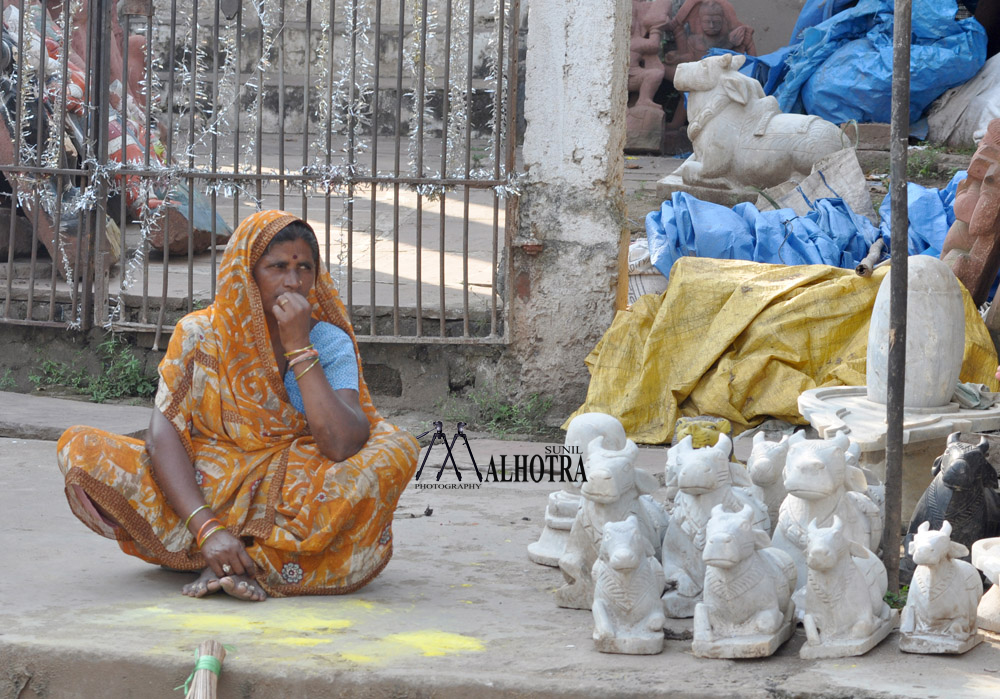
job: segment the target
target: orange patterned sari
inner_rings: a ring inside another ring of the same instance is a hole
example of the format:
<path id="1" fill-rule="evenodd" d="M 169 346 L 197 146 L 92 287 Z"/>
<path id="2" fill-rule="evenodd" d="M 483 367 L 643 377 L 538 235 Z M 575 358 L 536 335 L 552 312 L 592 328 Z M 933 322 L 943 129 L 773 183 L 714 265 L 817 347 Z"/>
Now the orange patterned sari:
<path id="1" fill-rule="evenodd" d="M 271 346 L 260 297 L 252 275 L 253 267 L 275 234 L 297 217 L 278 211 L 266 211 L 247 217 L 231 238 L 220 265 L 218 293 L 211 307 L 189 314 L 178 323 L 161 366 L 156 408 L 174 425 L 195 468 L 195 477 L 208 503 L 231 532 L 241 538 L 258 567 L 257 580 L 270 596 L 347 593 L 366 585 L 384 568 L 392 554 L 391 520 L 399 497 L 415 470 L 419 447 L 412 435 L 387 423 L 377 414 L 362 376 L 359 383 L 360 403 L 371 425 L 371 436 L 360 452 L 342 463 L 323 457 L 309 432 L 307 421 L 289 402 Z M 170 508 L 158 486 L 143 442 L 85 427 L 73 427 L 58 442 L 58 461 L 66 479 L 66 493 L 73 512 L 95 532 L 116 540 L 123 551 L 147 561 L 185 570 L 200 570 L 206 565 L 181 517 Z M 337 325 L 355 338 L 329 274 L 321 265 L 310 297 L 314 318 Z"/>

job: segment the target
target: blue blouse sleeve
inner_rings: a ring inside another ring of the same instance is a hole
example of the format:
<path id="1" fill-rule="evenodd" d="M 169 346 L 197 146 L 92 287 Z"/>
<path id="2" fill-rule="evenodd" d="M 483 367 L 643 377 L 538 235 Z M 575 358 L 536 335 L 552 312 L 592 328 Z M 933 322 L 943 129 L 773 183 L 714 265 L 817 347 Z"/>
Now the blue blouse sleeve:
<path id="1" fill-rule="evenodd" d="M 319 353 L 320 365 L 331 387 L 335 390 L 347 388 L 355 390 L 359 389 L 358 366 L 353 344 L 348 334 L 336 326 L 320 321 L 310 331 L 310 341 Z M 284 383 L 291 403 L 299 412 L 304 412 L 304 401 L 293 372 L 289 368 L 284 377 Z"/>

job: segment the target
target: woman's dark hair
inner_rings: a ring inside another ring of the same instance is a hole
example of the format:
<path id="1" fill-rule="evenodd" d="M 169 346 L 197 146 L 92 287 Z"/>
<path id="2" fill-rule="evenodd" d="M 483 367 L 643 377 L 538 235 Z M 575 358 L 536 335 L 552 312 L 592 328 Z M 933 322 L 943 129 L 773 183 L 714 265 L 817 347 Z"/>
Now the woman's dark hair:
<path id="1" fill-rule="evenodd" d="M 290 223 L 280 230 L 271 240 L 264 252 L 266 255 L 277 244 L 299 240 L 305 241 L 309 246 L 311 250 L 315 265 L 319 267 L 319 248 L 317 239 L 314 232 L 310 226 L 303 221 L 298 220 Z"/>

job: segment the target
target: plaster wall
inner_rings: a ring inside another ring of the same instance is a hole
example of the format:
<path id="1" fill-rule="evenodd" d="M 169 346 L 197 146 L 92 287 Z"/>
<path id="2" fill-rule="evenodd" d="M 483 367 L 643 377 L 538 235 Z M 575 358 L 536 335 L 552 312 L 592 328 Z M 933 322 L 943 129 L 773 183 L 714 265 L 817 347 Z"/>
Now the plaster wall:
<path id="1" fill-rule="evenodd" d="M 787 45 L 799 14 L 804 4 L 804 0 L 730 0 L 740 20 L 755 29 L 754 40 L 759 55 L 769 53 Z"/>
<path id="2" fill-rule="evenodd" d="M 526 183 L 520 202 L 519 229 L 512 246 L 511 354 L 515 362 L 512 368 L 524 392 L 541 392 L 561 407 L 577 407 L 584 397 L 589 377 L 583 362 L 613 318 L 620 265 L 626 232 L 623 188 L 627 52 L 631 5 L 615 0 L 552 0 L 532 3 L 527 37 L 524 160 Z"/>

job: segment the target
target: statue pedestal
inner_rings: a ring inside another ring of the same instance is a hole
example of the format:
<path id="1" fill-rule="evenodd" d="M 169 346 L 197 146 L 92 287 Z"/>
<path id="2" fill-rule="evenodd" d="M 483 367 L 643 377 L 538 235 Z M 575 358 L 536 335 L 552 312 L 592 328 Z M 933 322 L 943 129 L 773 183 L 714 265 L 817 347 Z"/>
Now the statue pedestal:
<path id="1" fill-rule="evenodd" d="M 888 636 L 898 621 L 898 610 L 891 610 L 889 618 L 880 622 L 878 626 L 870 636 L 862 639 L 837 639 L 825 640 L 821 643 L 814 645 L 807 642 L 801 647 L 799 655 L 803 659 L 814 659 L 844 657 L 862 655 L 872 649 Z"/>
<path id="2" fill-rule="evenodd" d="M 901 634 L 899 647 L 901 651 L 920 654 L 962 654 L 983 642 L 983 634 L 977 633 L 965 639 L 956 639 L 952 636 L 924 634 Z"/>
<path id="3" fill-rule="evenodd" d="M 627 130 L 625 149 L 626 153 L 641 153 L 660 154 L 665 117 L 662 107 L 654 104 L 637 105 L 627 108 L 626 122 Z"/>
<path id="4" fill-rule="evenodd" d="M 904 458 L 903 469 L 903 494 L 902 517 L 908 519 L 916 503 L 932 479 L 931 469 L 934 459 L 944 451 L 948 435 L 954 432 L 985 432 L 1000 429 L 1000 406 L 984 410 L 961 409 L 956 402 L 937 408 L 904 408 L 903 425 Z M 798 401 L 799 411 L 816 430 L 821 438 L 831 438 L 839 431 L 843 431 L 861 449 L 861 465 L 869 469 L 884 483 L 885 478 L 886 406 L 869 400 L 866 386 L 854 387 L 843 386 L 812 389 L 800 394 Z"/>
<path id="5" fill-rule="evenodd" d="M 554 492 L 549 495 L 548 502 L 545 513 L 545 526 L 538 541 L 528 545 L 528 553 L 529 559 L 538 564 L 554 567 L 558 567 L 559 559 L 565 551 L 567 541 L 575 517 L 581 501 L 581 496 L 563 490 Z"/>

